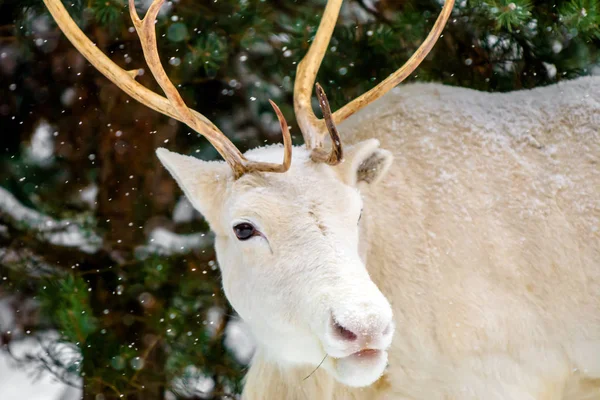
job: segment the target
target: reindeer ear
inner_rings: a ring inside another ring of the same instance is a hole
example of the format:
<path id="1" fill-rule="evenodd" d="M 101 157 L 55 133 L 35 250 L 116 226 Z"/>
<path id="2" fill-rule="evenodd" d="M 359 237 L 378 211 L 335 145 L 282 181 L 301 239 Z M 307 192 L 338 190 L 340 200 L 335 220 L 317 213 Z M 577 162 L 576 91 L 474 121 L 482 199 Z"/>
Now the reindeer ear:
<path id="1" fill-rule="evenodd" d="M 392 153 L 379 147 L 380 145 L 379 141 L 375 139 L 370 139 L 359 143 L 345 150 L 346 154 L 342 163 L 339 167 L 342 179 L 348 184 L 352 186 L 358 186 L 361 184 L 375 184 L 381 180 L 388 170 L 393 160 Z"/>
<path id="2" fill-rule="evenodd" d="M 219 226 L 217 222 L 221 211 L 227 184 L 233 177 L 231 169 L 225 162 L 219 162 L 215 161 L 209 162 L 203 161 L 193 157 L 171 152 L 163 148 L 160 148 L 155 151 L 161 162 L 174 178 L 190 202 L 204 217 L 208 222 L 212 230 L 218 233 Z"/>

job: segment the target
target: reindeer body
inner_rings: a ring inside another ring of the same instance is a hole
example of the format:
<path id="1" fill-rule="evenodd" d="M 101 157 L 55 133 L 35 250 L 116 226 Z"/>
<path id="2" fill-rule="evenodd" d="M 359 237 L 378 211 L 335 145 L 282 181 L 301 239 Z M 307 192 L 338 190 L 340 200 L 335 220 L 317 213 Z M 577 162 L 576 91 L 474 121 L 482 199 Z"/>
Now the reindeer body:
<path id="1" fill-rule="evenodd" d="M 339 127 L 345 142 L 352 143 L 375 137 L 394 154 L 394 163 L 381 183 L 363 188 L 364 210 L 360 249 L 372 279 L 393 306 L 396 328 L 385 376 L 370 387 L 353 389 L 342 386 L 321 369 L 305 380 L 315 366 L 291 367 L 272 362 L 259 349 L 247 378 L 244 399 L 392 399 L 579 400 L 600 398 L 600 78 L 582 78 L 553 86 L 503 94 L 491 94 L 433 84 L 413 84 L 399 87 Z"/>

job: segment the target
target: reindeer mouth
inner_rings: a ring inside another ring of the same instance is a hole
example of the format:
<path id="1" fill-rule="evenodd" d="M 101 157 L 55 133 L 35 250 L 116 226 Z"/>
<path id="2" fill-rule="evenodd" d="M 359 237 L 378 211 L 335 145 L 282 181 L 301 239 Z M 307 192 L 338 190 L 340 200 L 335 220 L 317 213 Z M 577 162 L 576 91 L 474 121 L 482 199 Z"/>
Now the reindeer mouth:
<path id="1" fill-rule="evenodd" d="M 348 362 L 356 363 L 358 365 L 364 365 L 366 366 L 375 363 L 382 358 L 386 358 L 387 354 L 386 350 L 372 349 L 364 349 L 343 357 L 339 357 L 335 359 L 340 360 L 344 360 Z"/>
<path id="2" fill-rule="evenodd" d="M 383 375 L 387 366 L 388 358 L 387 351 L 374 349 L 364 349 L 344 357 L 333 359 L 333 368 L 335 375 L 340 382 L 352 387 L 363 387 L 371 385 Z"/>
<path id="3" fill-rule="evenodd" d="M 362 350 L 357 352 L 353 354 L 352 355 L 352 356 L 361 357 L 372 357 L 378 355 L 382 352 L 382 350 L 372 349 L 364 349 Z"/>

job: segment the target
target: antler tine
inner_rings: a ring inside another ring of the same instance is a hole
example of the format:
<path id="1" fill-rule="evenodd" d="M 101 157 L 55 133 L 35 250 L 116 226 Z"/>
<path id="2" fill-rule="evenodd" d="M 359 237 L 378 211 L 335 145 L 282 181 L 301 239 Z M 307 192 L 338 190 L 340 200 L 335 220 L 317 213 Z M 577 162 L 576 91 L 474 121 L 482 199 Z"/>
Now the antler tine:
<path id="1" fill-rule="evenodd" d="M 127 71 L 121 68 L 97 48 L 75 23 L 60 0 L 43 0 L 46 6 L 61 30 L 78 51 L 100 72 L 126 93 L 141 103 L 161 113 L 185 123 L 206 137 L 233 169 L 235 179 L 249 172 L 284 172 L 288 170 L 291 159 L 291 137 L 288 130 L 283 132 L 284 137 L 285 155 L 283 165 L 248 161 L 240 152 L 214 124 L 201 114 L 187 107 L 172 83 L 168 79 L 159 59 L 154 28 L 154 21 L 165 0 L 154 0 L 148 11 L 147 16 L 142 20 L 138 17 L 133 0 L 129 1 L 130 11 L 134 25 L 140 35 L 145 56 L 152 73 L 167 95 L 166 98 L 148 89 L 136 81 L 137 71 Z"/>
<path id="2" fill-rule="evenodd" d="M 316 162 L 324 162 L 333 166 L 337 165 L 343 160 L 343 149 L 340 136 L 333 119 L 329 103 L 326 95 L 323 89 L 318 82 L 316 85 L 316 93 L 326 126 L 331 138 L 332 144 L 332 149 L 329 153 L 322 148 L 314 148 L 311 154 L 311 159 Z"/>
<path id="3" fill-rule="evenodd" d="M 334 113 L 333 118 L 336 123 L 340 123 L 358 111 L 381 97 L 403 81 L 416 69 L 430 52 L 436 43 L 442 32 L 451 14 L 454 4 L 454 0 L 446 0 L 443 8 L 431 31 L 423 43 L 405 64 L 399 69 L 371 90 L 355 99 Z"/>
<path id="4" fill-rule="evenodd" d="M 175 108 L 181 118 L 186 118 L 191 119 L 190 111 L 184 104 L 183 100 L 169 79 L 161 64 L 157 48 L 156 35 L 154 26 L 156 18 L 165 0 L 154 0 L 148 9 L 145 17 L 140 19 L 135 6 L 135 0 L 129 0 L 129 9 L 131 18 L 141 43 L 144 56 L 149 67 L 153 75 L 171 103 Z"/>
<path id="5" fill-rule="evenodd" d="M 271 172 L 286 172 L 290 168 L 292 159 L 292 149 L 293 144 L 291 135 L 289 129 L 288 125 L 283 114 L 277 105 L 271 100 L 269 101 L 275 112 L 279 121 L 282 132 L 284 144 L 284 159 L 282 165 L 276 165 L 277 169 Z M 254 165 L 261 165 L 258 163 Z"/>
<path id="6" fill-rule="evenodd" d="M 325 9 L 318 29 L 312 44 L 303 60 L 298 65 L 294 90 L 294 107 L 298 123 L 303 135 L 306 145 L 309 149 L 322 147 L 324 135 L 323 123 L 316 117 L 312 108 L 311 97 L 317 74 L 327 49 L 344 0 L 328 0 L 327 5 Z"/>

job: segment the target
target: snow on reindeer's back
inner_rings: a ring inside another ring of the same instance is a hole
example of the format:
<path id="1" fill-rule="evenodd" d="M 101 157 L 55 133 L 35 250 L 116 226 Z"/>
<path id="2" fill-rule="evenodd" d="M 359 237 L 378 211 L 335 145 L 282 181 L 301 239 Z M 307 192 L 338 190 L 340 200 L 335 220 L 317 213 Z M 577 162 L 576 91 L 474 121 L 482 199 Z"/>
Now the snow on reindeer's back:
<path id="1" fill-rule="evenodd" d="M 463 88 L 427 83 L 420 83 L 399 86 L 369 107 L 353 116 L 340 127 L 345 142 L 354 142 L 374 136 L 381 141 L 382 147 L 394 152 L 394 163 L 402 174 L 418 176 L 424 190 L 436 201 L 451 206 L 450 201 L 465 199 L 465 191 L 479 181 L 478 192 L 486 192 L 497 201 L 502 200 L 504 209 L 513 207 L 524 216 L 542 215 L 557 202 L 567 208 L 574 218 L 578 219 L 589 236 L 596 234 L 600 228 L 600 199 L 597 193 L 600 179 L 600 77 L 584 77 L 550 86 L 505 93 L 486 93 Z M 498 192 L 494 187 L 504 187 L 506 191 Z"/>
<path id="2" fill-rule="evenodd" d="M 417 83 L 398 86 L 383 97 L 339 125 L 343 141 L 354 142 L 373 137 L 379 138 L 384 147 L 406 140 L 415 135 L 419 136 L 436 133 L 440 127 L 455 127 L 465 134 L 478 136 L 482 144 L 503 144 L 509 139 L 527 141 L 538 136 L 569 136 L 573 133 L 585 136 L 584 140 L 599 144 L 600 140 L 600 77 L 583 77 L 550 86 L 504 93 L 489 93 L 432 83 Z"/>

